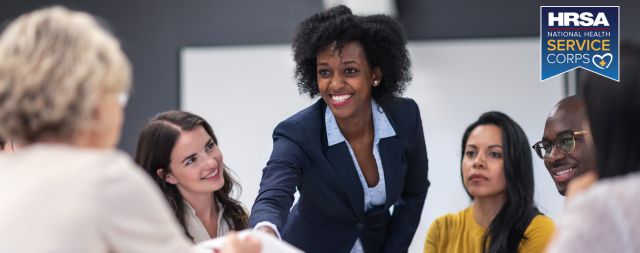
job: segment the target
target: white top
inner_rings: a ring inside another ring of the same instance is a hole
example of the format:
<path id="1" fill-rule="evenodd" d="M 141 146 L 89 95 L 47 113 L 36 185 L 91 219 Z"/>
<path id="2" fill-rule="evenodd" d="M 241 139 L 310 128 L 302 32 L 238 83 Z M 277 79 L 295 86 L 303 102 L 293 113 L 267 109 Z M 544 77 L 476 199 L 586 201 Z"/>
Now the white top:
<path id="1" fill-rule="evenodd" d="M 43 252 L 87 253 L 160 252 L 194 252 L 189 241 L 185 236 L 162 195 L 148 175 L 135 165 L 127 155 L 118 151 L 104 151 L 74 148 L 70 146 L 38 144 L 21 150 L 15 154 L 0 154 L 0 252 L 38 253 Z"/>
<path id="2" fill-rule="evenodd" d="M 197 216 L 195 210 L 190 206 L 188 202 L 184 201 L 185 207 L 186 205 L 185 220 L 186 226 L 189 233 L 193 238 L 195 243 L 197 243 L 211 239 L 215 238 L 215 237 L 211 237 L 205 227 L 201 221 Z M 221 237 L 229 233 L 230 229 L 230 224 L 223 218 L 224 210 L 224 206 L 216 200 L 216 203 L 219 210 L 217 220 L 217 233 L 216 237 Z"/>
<path id="3" fill-rule="evenodd" d="M 364 205 L 363 207 L 366 212 L 377 206 L 383 205 L 386 200 L 386 193 L 385 180 L 383 168 L 379 153 L 378 146 L 380 139 L 395 136 L 395 132 L 393 128 L 381 107 L 372 99 L 371 106 L 374 130 L 374 137 L 373 154 L 376 162 L 379 178 L 377 185 L 369 187 L 359 165 L 355 155 L 350 145 L 340 131 L 335 118 L 328 106 L 325 111 L 325 123 L 327 135 L 328 147 L 342 142 L 346 143 L 364 191 Z M 359 239 L 357 239 L 350 253 L 360 253 L 364 252 L 363 248 Z"/>
<path id="4" fill-rule="evenodd" d="M 611 252 L 622 253 L 640 252 L 640 171 L 627 176 L 602 180 L 586 192 L 578 196 L 568 204 L 565 212 L 557 224 L 557 236 L 550 246 L 548 252 Z"/>

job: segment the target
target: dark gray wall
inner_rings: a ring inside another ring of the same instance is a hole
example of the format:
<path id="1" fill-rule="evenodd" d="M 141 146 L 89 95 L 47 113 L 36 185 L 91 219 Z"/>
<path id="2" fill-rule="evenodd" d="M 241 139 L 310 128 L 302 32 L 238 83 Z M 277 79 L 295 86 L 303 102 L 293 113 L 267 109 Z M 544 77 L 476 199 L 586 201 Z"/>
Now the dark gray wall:
<path id="1" fill-rule="evenodd" d="M 134 91 L 126 111 L 126 116 L 120 148 L 132 154 L 135 149 L 138 132 L 146 119 L 159 112 L 179 108 L 179 49 L 185 46 L 257 44 L 272 43 L 289 43 L 296 25 L 305 17 L 322 9 L 322 0 L 234 0 L 230 1 L 196 0 L 181 1 L 171 0 L 125 0 L 97 1 L 67 0 L 63 1 L 43 0 L 5 0 L 0 5 L 0 20 L 5 21 L 37 8 L 49 5 L 60 4 L 76 9 L 87 11 L 103 18 L 111 25 L 116 36 L 121 39 L 124 49 L 134 65 Z M 409 39 L 431 39 L 538 36 L 540 1 L 456 0 L 439 1 L 429 0 L 398 0 L 399 20 L 404 23 Z M 627 0 L 622 6 L 622 37 L 640 38 L 640 2 Z M 548 0 L 541 3 L 552 5 L 617 5 L 612 1 L 591 1 L 587 0 L 555 1 Z"/>
<path id="2" fill-rule="evenodd" d="M 4 21 L 34 9 L 53 4 L 61 4 L 71 8 L 87 11 L 105 19 L 121 42 L 134 67 L 134 90 L 126 110 L 126 117 L 120 147 L 131 154 L 135 151 L 138 132 L 147 119 L 158 112 L 179 108 L 178 93 L 179 49 L 184 46 L 197 45 L 225 45 L 279 43 L 288 43 L 297 24 L 305 17 L 322 9 L 321 1 L 305 0 L 284 0 L 252 1 L 248 0 L 216 1 L 195 0 L 183 1 L 166 0 L 88 1 L 48 1 L 38 0 L 28 1 L 14 0 L 9 2 L 3 1 L 0 5 L 0 19 Z"/>
<path id="3" fill-rule="evenodd" d="M 438 1 L 432 0 L 397 0 L 399 17 L 400 21 L 404 24 L 409 38 L 414 40 L 429 39 L 474 38 L 527 36 L 539 36 L 539 24 L 540 6 L 544 5 L 559 6 L 596 6 L 600 5 L 613 6 L 621 6 L 621 39 L 640 40 L 640 1 L 579 0 L 552 0 L 538 1 L 528 0 L 524 1 L 494 0 L 442 0 Z"/>

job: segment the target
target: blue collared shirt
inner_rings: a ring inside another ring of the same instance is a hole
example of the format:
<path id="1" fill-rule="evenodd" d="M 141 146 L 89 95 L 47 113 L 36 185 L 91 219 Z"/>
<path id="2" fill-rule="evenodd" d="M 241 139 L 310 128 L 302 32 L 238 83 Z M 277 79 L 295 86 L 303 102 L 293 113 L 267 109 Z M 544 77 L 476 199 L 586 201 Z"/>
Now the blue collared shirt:
<path id="1" fill-rule="evenodd" d="M 390 137 L 396 135 L 395 131 L 389 121 L 381 107 L 372 99 L 371 102 L 371 108 L 373 120 L 374 134 L 373 154 L 375 159 L 379 176 L 379 182 L 373 187 L 369 187 L 362 172 L 355 155 L 350 145 L 346 140 L 338 127 L 335 117 L 328 106 L 325 111 L 325 123 L 327 135 L 327 142 L 329 146 L 344 142 L 346 143 L 364 191 L 364 205 L 363 207 L 366 212 L 377 206 L 383 205 L 386 200 L 385 178 L 378 148 L 379 139 Z M 359 253 L 364 252 L 361 244 L 358 238 L 350 253 Z"/>

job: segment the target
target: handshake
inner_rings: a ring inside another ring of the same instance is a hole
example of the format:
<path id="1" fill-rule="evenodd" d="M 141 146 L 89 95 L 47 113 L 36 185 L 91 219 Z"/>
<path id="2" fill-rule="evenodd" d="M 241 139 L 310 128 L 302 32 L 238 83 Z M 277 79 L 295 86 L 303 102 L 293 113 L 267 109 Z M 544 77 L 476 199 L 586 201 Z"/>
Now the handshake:
<path id="1" fill-rule="evenodd" d="M 247 229 L 236 233 L 231 233 L 225 236 L 201 242 L 196 245 L 197 252 L 208 253 L 291 253 L 302 253 L 302 251 L 287 243 L 279 240 L 275 237 L 264 232 Z"/>

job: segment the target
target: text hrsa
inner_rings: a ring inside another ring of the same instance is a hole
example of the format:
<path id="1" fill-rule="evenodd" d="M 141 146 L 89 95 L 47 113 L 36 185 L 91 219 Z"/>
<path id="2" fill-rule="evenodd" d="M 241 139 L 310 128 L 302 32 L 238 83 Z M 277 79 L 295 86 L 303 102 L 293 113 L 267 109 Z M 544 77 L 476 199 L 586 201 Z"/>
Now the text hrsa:
<path id="1" fill-rule="evenodd" d="M 590 12 L 584 12 L 580 13 L 572 12 L 560 12 L 556 13 L 552 12 L 548 12 L 548 26 L 556 26 L 555 22 L 559 26 L 598 26 L 602 25 L 607 27 L 610 26 L 605 14 L 602 12 L 598 12 L 594 20 L 593 16 L 595 16 Z"/>

